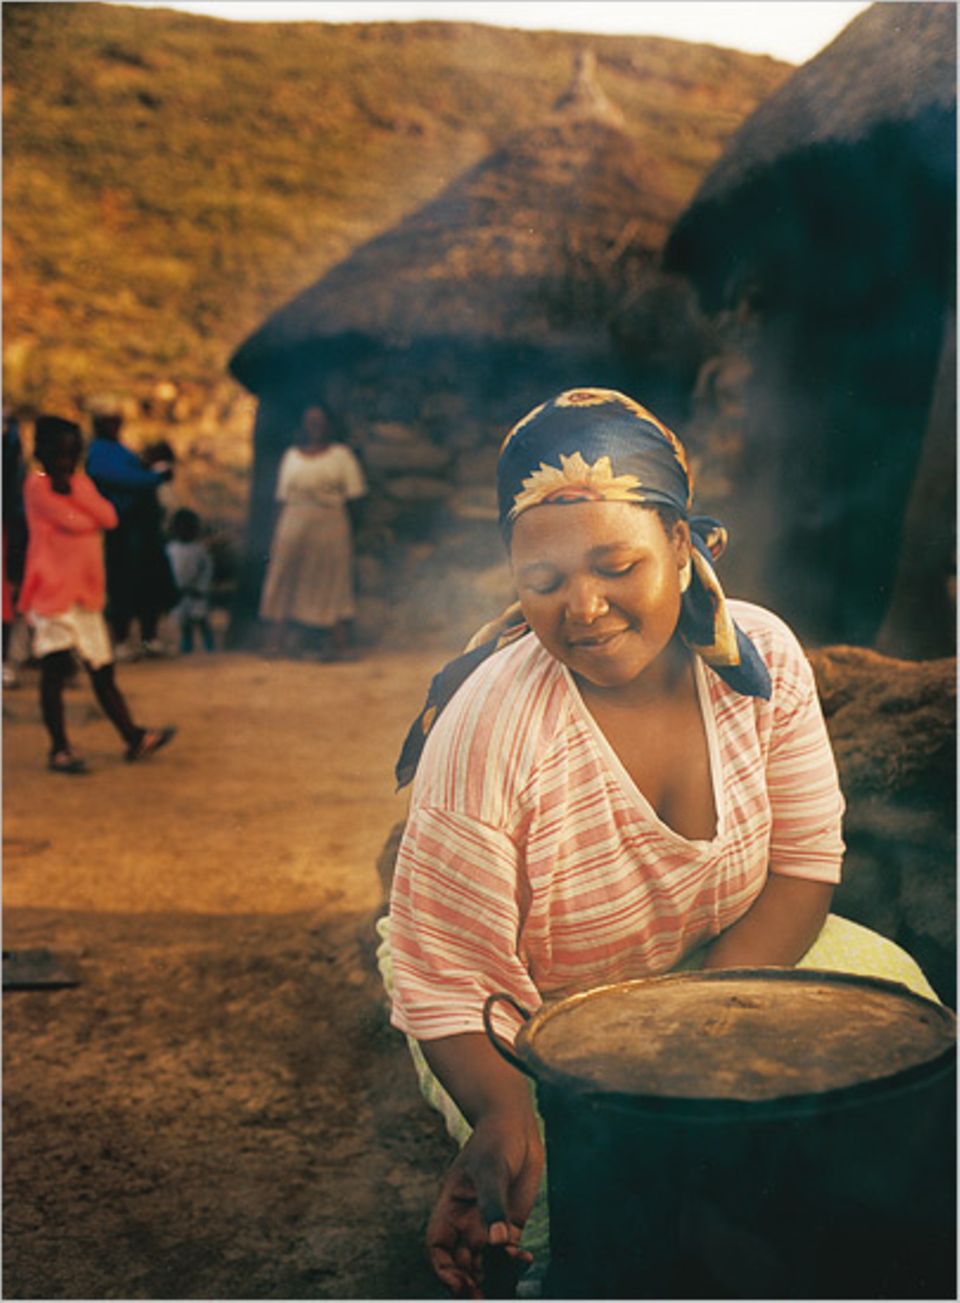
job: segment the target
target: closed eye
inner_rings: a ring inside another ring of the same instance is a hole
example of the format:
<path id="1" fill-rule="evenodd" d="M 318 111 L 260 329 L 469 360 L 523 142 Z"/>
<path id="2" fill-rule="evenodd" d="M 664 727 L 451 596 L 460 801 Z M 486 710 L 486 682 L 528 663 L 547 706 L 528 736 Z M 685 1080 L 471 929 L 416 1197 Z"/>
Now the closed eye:
<path id="1" fill-rule="evenodd" d="M 528 580 L 525 585 L 533 592 L 540 595 L 547 595 L 557 591 L 560 585 L 559 577 L 550 579 L 542 579 L 535 581 Z"/>
<path id="2" fill-rule="evenodd" d="M 634 561 L 622 565 L 602 567 L 597 567 L 597 573 L 604 577 L 617 578 L 626 576 L 633 571 L 638 563 Z"/>

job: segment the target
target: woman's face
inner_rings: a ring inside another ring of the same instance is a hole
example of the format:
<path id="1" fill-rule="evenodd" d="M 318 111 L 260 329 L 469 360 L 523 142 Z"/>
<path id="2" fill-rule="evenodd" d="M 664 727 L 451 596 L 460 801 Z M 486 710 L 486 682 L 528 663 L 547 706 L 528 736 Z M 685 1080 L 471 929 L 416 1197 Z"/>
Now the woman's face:
<path id="1" fill-rule="evenodd" d="M 303 440 L 307 447 L 322 447 L 329 441 L 329 424 L 326 414 L 321 407 L 310 407 L 305 410 L 302 420 Z"/>
<path id="2" fill-rule="evenodd" d="M 50 476 L 59 479 L 69 478 L 76 470 L 80 458 L 81 446 L 79 437 L 68 434 L 61 434 L 56 440 L 44 468 Z"/>
<path id="3" fill-rule="evenodd" d="M 511 562 L 524 616 L 545 648 L 580 678 L 601 688 L 616 688 L 631 683 L 655 661 L 671 641 L 678 621 L 681 601 L 680 573 L 690 555 L 689 529 L 685 522 L 678 523 L 670 537 L 656 512 L 625 502 L 585 502 L 533 507 L 520 515 L 514 527 L 511 543 Z"/>

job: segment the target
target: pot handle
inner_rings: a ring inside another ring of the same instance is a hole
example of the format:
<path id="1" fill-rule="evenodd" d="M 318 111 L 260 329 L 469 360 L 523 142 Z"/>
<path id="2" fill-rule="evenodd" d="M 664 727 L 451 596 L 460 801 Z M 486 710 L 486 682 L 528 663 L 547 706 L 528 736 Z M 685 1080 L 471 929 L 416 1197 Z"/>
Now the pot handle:
<path id="1" fill-rule="evenodd" d="M 512 1006 L 525 1022 L 530 1020 L 531 1014 L 510 995 L 504 992 L 496 992 L 486 998 L 482 1013 L 484 1028 L 488 1038 L 495 1049 L 509 1064 L 529 1077 L 535 1079 L 535 1075 L 504 1041 L 499 1038 L 492 1025 L 492 1010 L 497 1001 L 503 1001 Z"/>

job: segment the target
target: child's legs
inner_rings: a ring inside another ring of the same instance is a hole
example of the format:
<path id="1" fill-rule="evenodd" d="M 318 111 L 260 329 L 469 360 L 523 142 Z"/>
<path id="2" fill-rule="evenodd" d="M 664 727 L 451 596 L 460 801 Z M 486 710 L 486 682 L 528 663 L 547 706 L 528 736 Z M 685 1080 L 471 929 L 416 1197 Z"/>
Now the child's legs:
<path id="1" fill-rule="evenodd" d="M 214 651 L 214 641 L 212 629 L 206 616 L 199 616 L 183 620 L 181 627 L 181 651 L 185 653 L 192 652 L 194 645 L 194 631 L 199 635 L 203 648 L 208 652 Z"/>
<path id="2" fill-rule="evenodd" d="M 136 725 L 131 718 L 126 701 L 116 684 L 113 663 L 109 663 L 94 669 L 88 663 L 86 666 L 96 698 L 104 712 L 128 745 L 133 745 L 140 741 L 144 733 L 144 729 Z"/>
<path id="3" fill-rule="evenodd" d="M 70 750 L 66 734 L 63 695 L 64 686 L 73 668 L 72 653 L 66 649 L 42 655 L 40 666 L 40 699 L 42 718 L 51 740 L 51 754 Z"/>

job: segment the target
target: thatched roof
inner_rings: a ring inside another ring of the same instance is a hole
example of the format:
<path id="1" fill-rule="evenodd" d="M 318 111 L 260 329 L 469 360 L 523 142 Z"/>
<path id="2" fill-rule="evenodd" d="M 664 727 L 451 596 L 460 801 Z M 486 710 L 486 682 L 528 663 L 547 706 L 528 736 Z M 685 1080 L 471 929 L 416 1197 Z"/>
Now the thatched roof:
<path id="1" fill-rule="evenodd" d="M 657 182 L 656 165 L 620 125 L 618 112 L 593 84 L 588 60 L 578 70 L 573 86 L 537 126 L 518 135 L 397 226 L 362 247 L 269 318 L 234 354 L 230 369 L 248 388 L 261 393 L 292 353 L 318 355 L 337 339 L 367 339 L 388 347 L 404 347 L 415 341 L 434 338 L 540 344 L 577 320 L 581 329 L 597 329 L 584 310 L 583 286 L 639 261 L 650 262 L 661 244 L 673 213 Z"/>
<path id="2" fill-rule="evenodd" d="M 862 138 L 880 122 L 903 122 L 935 107 L 948 111 L 956 102 L 956 4 L 881 1 L 857 16 L 827 48 L 803 66 L 749 116 L 700 186 L 690 208 L 727 194 L 758 169 L 801 148 L 833 141 L 853 142 Z"/>
<path id="3" fill-rule="evenodd" d="M 826 50 L 800 69 L 747 119 L 670 233 L 663 250 L 663 266 L 692 280 L 708 310 L 733 306 L 744 298 L 769 305 L 829 299 L 839 311 L 856 304 L 857 311 L 882 281 L 923 278 L 945 285 L 953 244 L 956 174 L 956 17 L 953 3 L 888 3 L 884 0 L 859 15 Z"/>

